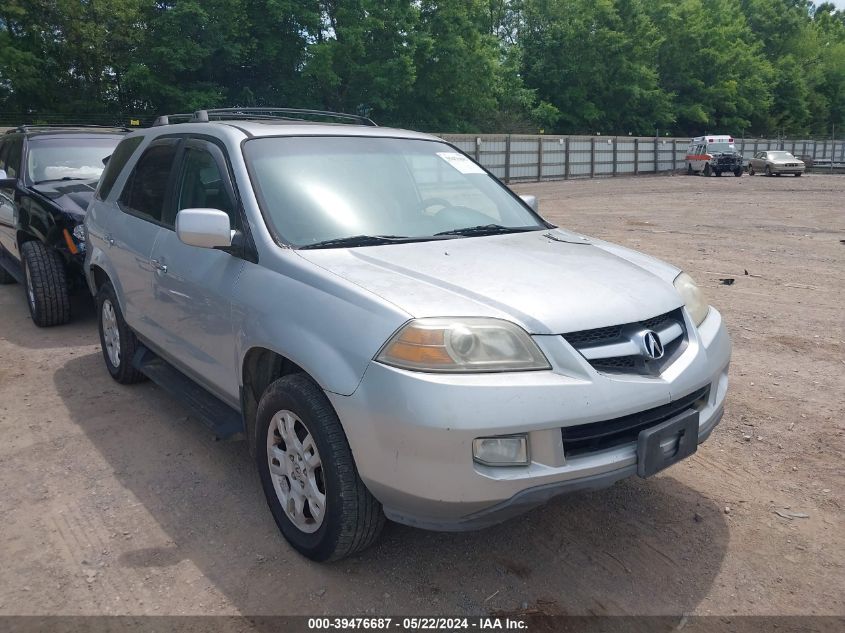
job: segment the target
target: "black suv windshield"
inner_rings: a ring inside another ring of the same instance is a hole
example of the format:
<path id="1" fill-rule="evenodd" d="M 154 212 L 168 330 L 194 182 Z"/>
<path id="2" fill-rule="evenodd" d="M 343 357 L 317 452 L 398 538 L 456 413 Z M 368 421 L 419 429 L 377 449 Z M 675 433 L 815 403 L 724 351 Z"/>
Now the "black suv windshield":
<path id="1" fill-rule="evenodd" d="M 27 168 L 28 179 L 35 184 L 60 180 L 98 180 L 104 168 L 103 160 L 111 155 L 122 137 L 118 135 L 113 136 L 103 135 L 95 137 L 86 137 L 69 135 L 64 137 L 31 138 L 28 145 Z"/>
<path id="2" fill-rule="evenodd" d="M 279 137 L 251 139 L 244 144 L 244 153 L 265 218 L 281 239 L 297 247 L 330 247 L 397 243 L 443 238 L 450 235 L 458 238 L 548 228 L 546 224 L 519 201 L 501 184 L 468 158 L 444 143 L 424 140 L 344 136 L 340 137 Z"/>
<path id="3" fill-rule="evenodd" d="M 722 142 L 720 143 L 709 143 L 707 146 L 707 151 L 710 153 L 726 153 L 735 152 L 735 145 L 732 143 Z"/>

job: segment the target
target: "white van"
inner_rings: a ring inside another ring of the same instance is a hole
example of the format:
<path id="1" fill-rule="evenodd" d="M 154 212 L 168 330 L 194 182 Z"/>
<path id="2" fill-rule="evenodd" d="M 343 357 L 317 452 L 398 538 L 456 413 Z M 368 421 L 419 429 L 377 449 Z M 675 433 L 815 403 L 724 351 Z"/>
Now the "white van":
<path id="1" fill-rule="evenodd" d="M 707 135 L 693 138 L 688 146 L 686 160 L 688 174 L 700 173 L 706 176 L 714 175 L 719 176 L 726 172 L 731 172 L 738 177 L 742 176 L 743 166 L 742 156 L 736 149 L 733 137 L 728 135 Z"/>

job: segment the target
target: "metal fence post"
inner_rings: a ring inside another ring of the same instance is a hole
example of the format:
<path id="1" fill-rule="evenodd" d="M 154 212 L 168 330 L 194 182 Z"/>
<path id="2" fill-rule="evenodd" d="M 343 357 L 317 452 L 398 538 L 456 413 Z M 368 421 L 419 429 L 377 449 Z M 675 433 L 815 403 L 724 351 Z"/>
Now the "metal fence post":
<path id="1" fill-rule="evenodd" d="M 657 136 L 655 136 L 654 143 L 654 173 L 657 174 L 659 169 L 658 154 L 659 150 L 658 141 L 659 140 Z"/>
<path id="2" fill-rule="evenodd" d="M 544 156 L 543 137 L 541 134 L 538 138 L 538 151 L 537 182 L 542 181 L 542 175 Z"/>
<path id="3" fill-rule="evenodd" d="M 595 137 L 591 137 L 590 144 L 590 176 L 592 179 L 595 175 Z"/>
<path id="4" fill-rule="evenodd" d="M 673 172 L 677 171 L 677 139 L 673 138 L 672 143 L 672 170 Z"/>
<path id="5" fill-rule="evenodd" d="M 567 136 L 564 140 L 564 157 L 565 167 L 564 178 L 569 180 L 571 171 L 570 170 L 570 140 Z"/>
<path id="6" fill-rule="evenodd" d="M 812 157 L 814 162 L 814 164 L 817 157 L 817 142 L 815 139 L 813 142 L 813 150 Z"/>
<path id="7" fill-rule="evenodd" d="M 509 133 L 506 138 L 505 149 L 505 182 L 508 183 L 510 182 L 511 156 L 511 136 Z"/>
<path id="8" fill-rule="evenodd" d="M 618 154 L 618 137 L 614 137 L 612 141 L 613 143 L 612 159 L 613 163 L 613 170 L 612 172 L 613 176 L 617 176 L 618 166 L 618 160 L 617 162 Z"/>
<path id="9" fill-rule="evenodd" d="M 639 175 L 639 138 L 634 138 L 634 175 Z"/>
<path id="10" fill-rule="evenodd" d="M 480 156 L 482 140 L 481 137 L 476 137 L 475 142 L 475 158 L 476 162 L 480 163 Z"/>

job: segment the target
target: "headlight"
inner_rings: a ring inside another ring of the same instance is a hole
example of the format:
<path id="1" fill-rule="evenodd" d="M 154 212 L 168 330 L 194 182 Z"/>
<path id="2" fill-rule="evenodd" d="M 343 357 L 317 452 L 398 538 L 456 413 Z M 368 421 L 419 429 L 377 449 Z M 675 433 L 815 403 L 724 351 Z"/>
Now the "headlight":
<path id="1" fill-rule="evenodd" d="M 74 227 L 72 233 L 73 237 L 79 242 L 85 242 L 85 228 L 83 224 L 79 224 Z"/>
<path id="2" fill-rule="evenodd" d="M 689 275 L 683 272 L 678 275 L 674 281 L 674 286 L 684 300 L 687 309 L 695 325 L 699 326 L 706 317 L 709 311 L 709 305 L 700 289 Z"/>
<path id="3" fill-rule="evenodd" d="M 376 358 L 380 362 L 404 369 L 428 372 L 463 373 L 537 370 L 550 369 L 548 361 L 528 334 L 514 323 L 492 318 L 425 318 L 411 321 L 398 331 L 383 348 Z"/>

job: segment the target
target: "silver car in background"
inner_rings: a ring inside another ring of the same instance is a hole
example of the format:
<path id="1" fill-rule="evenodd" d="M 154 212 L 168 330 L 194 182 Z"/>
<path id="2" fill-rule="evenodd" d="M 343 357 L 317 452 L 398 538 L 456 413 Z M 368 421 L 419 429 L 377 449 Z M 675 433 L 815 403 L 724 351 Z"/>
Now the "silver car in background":
<path id="1" fill-rule="evenodd" d="M 787 174 L 791 174 L 799 177 L 805 172 L 805 164 L 802 160 L 795 157 L 790 152 L 778 150 L 776 150 L 759 152 L 750 160 L 748 170 L 750 175 L 761 174 L 768 176 Z"/>
<path id="2" fill-rule="evenodd" d="M 221 438 L 242 437 L 249 442 L 271 512 L 291 546 L 316 561 L 341 558 L 374 543 L 385 517 L 405 524 L 433 530 L 467 530 L 495 524 L 567 491 L 602 487 L 632 475 L 646 477 L 692 454 L 723 416 L 732 346 L 721 316 L 686 273 L 642 253 L 552 226 L 538 215 L 534 197 L 520 198 L 455 147 L 431 135 L 378 127 L 350 115 L 316 113 L 352 124 L 286 120 L 314 118 L 313 111 L 266 110 L 201 111 L 181 125 L 163 117 L 155 127 L 128 135 L 113 155 L 86 218 L 88 282 L 97 299 L 103 355 L 108 372 L 122 384 L 150 378 L 182 400 Z"/>

